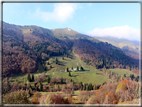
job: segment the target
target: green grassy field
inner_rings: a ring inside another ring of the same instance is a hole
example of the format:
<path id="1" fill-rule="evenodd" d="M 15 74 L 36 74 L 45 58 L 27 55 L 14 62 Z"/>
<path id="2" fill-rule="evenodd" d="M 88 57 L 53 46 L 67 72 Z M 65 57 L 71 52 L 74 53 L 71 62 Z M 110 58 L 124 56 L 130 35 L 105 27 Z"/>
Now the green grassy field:
<path id="1" fill-rule="evenodd" d="M 55 61 L 55 57 L 51 58 L 46 62 L 49 62 L 53 68 L 49 69 L 46 74 L 52 76 L 58 76 L 58 75 L 60 76 L 71 80 L 71 79 L 75 81 L 73 82 L 80 82 L 87 83 L 100 84 L 105 83 L 103 82 L 108 81 L 108 79 L 106 75 L 93 67 L 85 64 L 83 61 L 79 60 L 79 58 L 74 56 L 73 59 L 69 58 L 64 58 L 64 59 L 63 61 L 62 57 L 56 57 L 59 61 L 59 64 L 55 64 L 54 61 Z M 78 66 L 80 67 L 81 65 L 84 69 L 84 71 L 78 71 L 74 72 L 74 71 L 71 72 L 71 76 L 69 76 L 69 74 L 70 73 L 66 72 L 60 70 L 65 70 L 66 67 L 70 68 L 69 69 L 73 67 L 74 68 L 76 68 Z M 49 68 L 50 65 L 45 65 Z"/>
<path id="2" fill-rule="evenodd" d="M 74 56 L 73 56 L 72 60 L 71 58 L 66 58 L 65 56 L 63 61 L 62 56 L 57 56 L 59 57 L 52 57 L 48 60 L 46 61 L 46 65 L 48 69 L 46 72 L 46 76 L 51 76 L 49 77 L 56 76 L 56 78 L 59 74 L 59 76 L 70 80 L 72 79 L 75 82 L 89 83 L 96 84 L 101 84 L 108 81 L 112 81 L 111 79 L 107 79 L 109 78 L 102 72 L 89 65 L 88 65 L 82 61 L 81 60 L 80 61 L 78 57 Z M 125 69 L 107 69 L 107 71 L 111 71 L 117 74 L 122 75 L 126 74 L 126 75 L 130 76 L 130 74 L 134 74 L 136 77 L 137 75 L 130 71 Z M 82 66 L 84 69 L 84 71 L 78 71 L 74 72 L 74 71 L 71 72 L 71 76 L 69 76 L 69 73 L 64 71 L 67 66 L 69 69 L 73 67 L 74 68 L 78 67 L 76 66 Z M 24 78 L 27 78 L 27 75 L 23 74 L 19 74 L 12 77 L 13 82 L 14 81 L 16 80 L 17 81 L 24 82 Z M 38 70 L 39 72 L 34 73 L 35 76 L 40 75 L 43 71 L 44 73 L 44 70 L 40 64 L 38 64 L 39 70 Z M 57 58 L 58 60 L 58 64 L 55 63 L 55 59 Z M 47 64 L 49 61 L 50 65 Z M 52 66 L 52 68 L 49 67 Z M 45 83 L 44 81 L 43 84 Z"/>
<path id="3" fill-rule="evenodd" d="M 109 69 L 106 71 L 110 71 L 120 75 L 122 75 L 127 74 L 125 75 L 130 76 L 132 74 L 134 74 L 136 78 L 137 74 L 134 73 L 126 69 Z"/>

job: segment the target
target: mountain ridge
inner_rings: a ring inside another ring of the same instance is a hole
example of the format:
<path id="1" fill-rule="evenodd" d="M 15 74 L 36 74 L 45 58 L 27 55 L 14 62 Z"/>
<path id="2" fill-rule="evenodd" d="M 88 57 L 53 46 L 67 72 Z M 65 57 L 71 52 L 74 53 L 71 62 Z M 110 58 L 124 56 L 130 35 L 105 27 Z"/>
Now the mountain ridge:
<path id="1" fill-rule="evenodd" d="M 12 25 L 4 22 L 3 27 L 3 52 L 4 56 L 3 65 L 3 75 L 6 75 L 5 76 L 17 73 L 27 73 L 36 72 L 38 63 L 40 63 L 43 67 L 45 70 L 44 62 L 50 58 L 52 56 L 57 56 L 61 55 L 64 56 L 68 56 L 70 52 L 72 52 L 80 57 L 81 60 L 86 61 L 88 61 L 85 63 L 89 63 L 93 66 L 99 69 L 104 67 L 111 68 L 118 68 L 116 67 L 130 69 L 136 67 L 137 69 L 138 65 L 138 62 L 134 59 L 126 55 L 123 51 L 116 47 L 111 45 L 112 44 L 105 43 L 98 40 L 87 35 L 82 34 L 75 31 L 69 28 L 54 29 L 48 29 L 37 26 L 24 26 Z"/>

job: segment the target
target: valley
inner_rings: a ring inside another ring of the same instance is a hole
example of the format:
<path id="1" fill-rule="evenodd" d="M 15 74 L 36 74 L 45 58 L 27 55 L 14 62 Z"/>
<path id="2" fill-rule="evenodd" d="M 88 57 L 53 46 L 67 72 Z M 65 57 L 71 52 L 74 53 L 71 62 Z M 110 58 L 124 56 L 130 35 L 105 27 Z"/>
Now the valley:
<path id="1" fill-rule="evenodd" d="M 22 26 L 10 24 L 3 22 L 3 71 L 2 75 L 3 79 L 3 102 L 6 104 L 20 103 L 33 104 L 98 104 L 119 104 L 134 100 L 139 98 L 139 59 L 134 58 L 128 55 L 121 49 L 113 45 L 106 42 L 102 42 L 98 40 L 87 35 L 82 34 L 73 30 L 69 28 L 53 29 L 48 29 L 37 26 Z M 124 96 L 126 91 L 130 97 Z M 106 102 L 107 98 L 110 98 L 110 103 Z M 131 93 L 135 93 L 134 95 L 130 95 Z M 21 100 L 16 98 L 21 98 Z M 13 98 L 13 94 L 15 97 Z M 136 104 L 139 102 L 135 102 Z"/>

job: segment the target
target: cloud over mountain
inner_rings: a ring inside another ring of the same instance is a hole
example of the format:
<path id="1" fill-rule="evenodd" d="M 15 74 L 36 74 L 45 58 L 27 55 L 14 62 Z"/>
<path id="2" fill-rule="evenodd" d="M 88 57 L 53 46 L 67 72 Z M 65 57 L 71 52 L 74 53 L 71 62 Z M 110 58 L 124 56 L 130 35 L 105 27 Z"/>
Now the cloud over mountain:
<path id="1" fill-rule="evenodd" d="M 110 29 L 110 27 L 102 29 L 98 28 L 95 28 L 94 30 L 87 32 L 88 35 L 93 36 L 102 36 L 100 37 L 107 36 L 111 36 L 120 38 L 124 38 L 134 40 L 132 39 L 136 40 L 140 40 L 140 31 L 139 30 L 134 28 L 127 25 L 123 26 L 119 26 L 111 27 Z"/>

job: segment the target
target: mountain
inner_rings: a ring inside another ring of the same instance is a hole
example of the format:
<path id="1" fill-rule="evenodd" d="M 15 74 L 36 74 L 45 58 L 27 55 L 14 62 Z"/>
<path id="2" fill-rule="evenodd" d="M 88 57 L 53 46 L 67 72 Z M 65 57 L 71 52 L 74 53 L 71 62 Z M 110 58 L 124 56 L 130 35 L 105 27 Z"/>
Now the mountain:
<path id="1" fill-rule="evenodd" d="M 132 40 L 131 42 L 133 42 L 135 44 L 139 46 L 140 44 L 140 42 L 136 40 Z"/>
<path id="2" fill-rule="evenodd" d="M 99 69 L 104 67 L 109 68 L 118 68 L 116 67 L 130 69 L 135 67 L 136 69 L 138 66 L 138 60 L 132 58 L 128 56 L 120 49 L 110 44 L 102 42 L 98 40 L 87 35 L 82 34 L 75 31 L 69 28 L 52 29 L 48 29 L 37 26 L 22 26 L 10 24 L 3 22 L 3 76 L 9 76 L 14 74 L 25 73 L 29 73 L 36 72 L 40 64 L 44 69 L 46 69 L 44 65 L 46 60 L 53 56 L 68 56 L 71 52 L 77 56 L 79 56 L 81 61 L 82 60 L 86 62 L 86 63 L 91 65 Z"/>
<path id="3" fill-rule="evenodd" d="M 94 37 L 97 39 L 103 42 L 107 42 L 121 49 L 125 52 L 126 52 L 127 55 L 136 59 L 139 59 L 139 52 L 140 50 L 139 45 L 139 41 L 132 41 L 125 39 L 118 39 L 120 38 L 105 36 L 107 37 Z"/>

